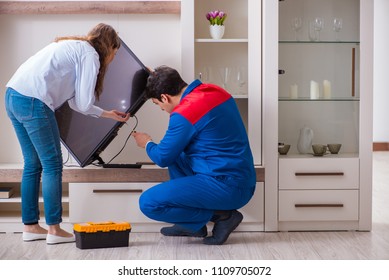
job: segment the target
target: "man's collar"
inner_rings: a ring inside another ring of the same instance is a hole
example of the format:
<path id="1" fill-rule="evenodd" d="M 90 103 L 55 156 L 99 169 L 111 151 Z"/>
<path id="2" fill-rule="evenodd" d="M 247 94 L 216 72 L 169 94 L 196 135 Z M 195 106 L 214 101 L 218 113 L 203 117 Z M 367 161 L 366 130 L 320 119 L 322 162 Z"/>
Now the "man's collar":
<path id="1" fill-rule="evenodd" d="M 203 83 L 199 80 L 197 79 L 192 82 L 192 83 L 188 85 L 186 89 L 183 93 L 181 97 L 181 100 L 188 94 L 191 92 L 197 87 Z"/>

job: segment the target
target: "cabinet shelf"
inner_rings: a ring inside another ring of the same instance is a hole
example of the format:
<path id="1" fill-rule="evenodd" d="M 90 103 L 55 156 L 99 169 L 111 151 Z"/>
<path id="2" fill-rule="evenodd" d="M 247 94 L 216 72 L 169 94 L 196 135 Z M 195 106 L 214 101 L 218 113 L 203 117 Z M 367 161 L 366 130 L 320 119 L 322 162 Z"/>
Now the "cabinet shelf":
<path id="1" fill-rule="evenodd" d="M 200 39 L 195 39 L 195 42 L 198 43 L 248 43 L 248 39 L 238 39 L 240 38 L 235 39 L 231 38 L 221 39 L 212 39 L 198 38 Z"/>
<path id="2" fill-rule="evenodd" d="M 302 98 L 289 98 L 281 97 L 277 100 L 281 101 L 294 102 L 331 102 L 348 101 L 352 101 L 356 102 L 360 101 L 360 98 L 358 97 L 335 97 L 328 99 L 321 98 L 319 99 L 313 99 L 301 97 Z"/>
<path id="3" fill-rule="evenodd" d="M 324 44 L 339 44 L 337 45 L 346 44 L 355 44 L 359 45 L 361 43 L 358 41 L 298 41 L 286 40 L 282 40 L 278 42 L 280 43 L 278 44 L 315 44 L 319 45 Z"/>
<path id="4" fill-rule="evenodd" d="M 238 99 L 248 99 L 248 95 L 246 94 L 247 95 L 239 94 L 232 94 L 233 98 Z"/>
<path id="5" fill-rule="evenodd" d="M 12 198 L 2 199 L 0 200 L 0 204 L 3 203 L 21 203 L 21 198 L 19 194 L 11 197 Z M 69 203 L 69 199 L 68 194 L 63 194 L 62 199 L 62 203 Z M 39 197 L 39 203 L 43 203 L 43 197 Z"/>
<path id="6" fill-rule="evenodd" d="M 3 223 L 17 223 L 22 224 L 22 219 L 20 213 L 20 211 L 5 211 L 0 213 L 0 222 Z M 69 223 L 69 215 L 68 211 L 63 211 L 62 220 L 63 223 Z M 43 213 L 41 216 L 40 223 L 44 224 L 45 223 L 45 219 Z M 6 231 L 0 230 L 0 232 L 8 232 Z"/>
<path id="7" fill-rule="evenodd" d="M 28 14 L 107 14 L 179 14 L 180 12 L 181 1 L 2 1 L 0 8 L 0 14 L 19 14 L 23 15 Z"/>
<path id="8" fill-rule="evenodd" d="M 291 158 L 289 159 L 296 158 L 313 158 L 317 159 L 326 158 L 357 158 L 359 157 L 358 153 L 347 153 L 331 154 L 327 154 L 323 156 L 315 156 L 312 154 L 305 154 L 293 153 L 289 153 L 286 155 L 278 155 L 280 159 L 281 158 L 285 159 Z"/>

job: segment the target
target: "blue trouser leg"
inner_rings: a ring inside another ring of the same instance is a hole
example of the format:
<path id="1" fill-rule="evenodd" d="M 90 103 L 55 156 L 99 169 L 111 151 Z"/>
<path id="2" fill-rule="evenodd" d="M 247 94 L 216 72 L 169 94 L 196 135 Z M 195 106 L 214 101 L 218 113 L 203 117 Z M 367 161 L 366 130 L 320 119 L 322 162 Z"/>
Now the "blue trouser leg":
<path id="1" fill-rule="evenodd" d="M 60 138 L 54 112 L 49 109 L 44 103 L 37 99 L 25 96 L 11 89 L 7 89 L 6 98 L 6 108 L 21 146 L 24 160 L 24 167 L 21 187 L 22 207 L 22 219 L 23 223 L 33 223 L 39 221 L 39 207 L 38 203 L 39 195 L 39 185 L 42 176 L 42 191 L 44 203 L 46 223 L 49 225 L 59 224 L 62 220 L 62 157 L 60 143 Z"/>
<path id="2" fill-rule="evenodd" d="M 148 217 L 155 220 L 176 224 L 193 231 L 197 231 L 207 223 L 211 218 L 215 210 L 228 210 L 241 208 L 249 201 L 254 192 L 254 187 L 240 186 L 233 180 L 226 177 L 220 180 L 210 176 L 200 175 L 194 175 L 190 176 L 183 176 L 157 185 L 151 188 L 142 194 L 140 198 L 140 210 Z M 183 170 L 184 165 L 180 161 L 179 169 Z M 179 175 L 179 172 L 173 168 L 175 175 Z M 189 174 L 186 170 L 180 175 Z"/>

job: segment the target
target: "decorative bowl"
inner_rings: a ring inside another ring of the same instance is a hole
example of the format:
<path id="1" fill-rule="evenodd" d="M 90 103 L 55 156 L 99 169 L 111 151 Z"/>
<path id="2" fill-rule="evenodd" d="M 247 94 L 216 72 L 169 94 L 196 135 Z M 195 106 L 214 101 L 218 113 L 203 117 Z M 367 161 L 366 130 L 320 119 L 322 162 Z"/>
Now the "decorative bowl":
<path id="1" fill-rule="evenodd" d="M 289 144 L 286 144 L 278 146 L 278 150 L 279 154 L 284 155 L 286 155 L 288 152 L 290 148 L 290 145 Z"/>
<path id="2" fill-rule="evenodd" d="M 328 150 L 329 150 L 331 154 L 338 154 L 339 151 L 342 145 L 340 144 L 327 144 L 328 148 Z"/>

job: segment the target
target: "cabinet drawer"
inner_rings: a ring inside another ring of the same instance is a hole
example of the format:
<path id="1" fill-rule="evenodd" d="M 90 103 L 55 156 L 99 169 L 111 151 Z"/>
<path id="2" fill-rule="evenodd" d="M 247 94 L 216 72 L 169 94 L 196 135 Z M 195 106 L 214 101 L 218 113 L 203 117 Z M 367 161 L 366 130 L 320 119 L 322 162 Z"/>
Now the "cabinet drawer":
<path id="1" fill-rule="evenodd" d="M 359 188 L 359 158 L 298 158 L 284 159 L 279 159 L 279 189 L 355 189 Z"/>
<path id="2" fill-rule="evenodd" d="M 358 220 L 358 190 L 283 190 L 279 192 L 279 221 L 345 221 Z"/>
<path id="3" fill-rule="evenodd" d="M 70 222 L 75 223 L 94 221 L 104 221 L 108 220 L 119 221 L 127 221 L 131 223 L 153 222 L 140 212 L 138 200 L 142 192 L 155 185 L 157 183 L 69 183 L 69 218 Z"/>

